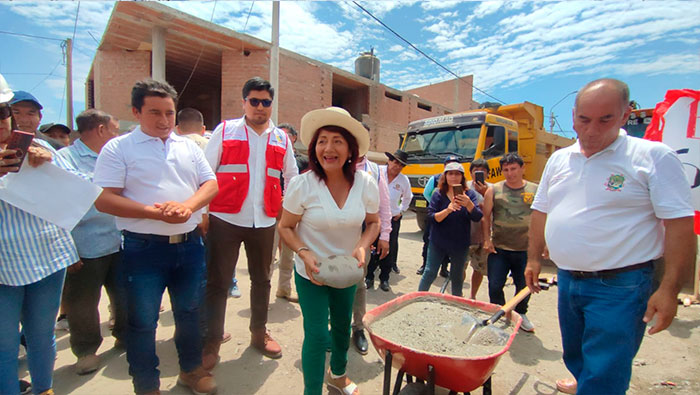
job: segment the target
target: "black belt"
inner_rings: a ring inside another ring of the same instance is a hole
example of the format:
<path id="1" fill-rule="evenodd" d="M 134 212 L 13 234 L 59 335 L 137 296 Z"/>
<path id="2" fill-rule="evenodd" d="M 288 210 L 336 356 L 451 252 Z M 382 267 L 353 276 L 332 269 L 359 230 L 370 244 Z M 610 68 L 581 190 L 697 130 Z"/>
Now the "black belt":
<path id="1" fill-rule="evenodd" d="M 645 268 L 652 267 L 654 261 L 648 261 L 641 263 L 632 265 L 620 268 L 598 271 L 579 271 L 565 270 L 569 273 L 574 277 L 578 279 L 596 278 L 600 278 L 609 277 L 613 275 L 621 273 Z"/>
<path id="2" fill-rule="evenodd" d="M 147 234 L 132 232 L 123 229 L 124 236 L 146 240 L 156 241 L 161 243 L 176 244 L 184 242 L 194 237 L 199 235 L 198 230 L 196 229 L 191 232 L 167 236 L 163 235 Z"/>

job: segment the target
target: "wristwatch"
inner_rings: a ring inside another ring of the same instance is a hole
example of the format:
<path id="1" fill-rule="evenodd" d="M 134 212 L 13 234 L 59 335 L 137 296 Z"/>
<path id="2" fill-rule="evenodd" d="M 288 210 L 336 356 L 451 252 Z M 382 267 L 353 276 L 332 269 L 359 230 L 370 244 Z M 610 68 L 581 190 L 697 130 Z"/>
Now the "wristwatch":
<path id="1" fill-rule="evenodd" d="M 307 250 L 305 251 L 310 251 L 310 249 L 308 247 L 304 246 L 300 247 L 296 250 L 297 255 L 302 251 Z"/>

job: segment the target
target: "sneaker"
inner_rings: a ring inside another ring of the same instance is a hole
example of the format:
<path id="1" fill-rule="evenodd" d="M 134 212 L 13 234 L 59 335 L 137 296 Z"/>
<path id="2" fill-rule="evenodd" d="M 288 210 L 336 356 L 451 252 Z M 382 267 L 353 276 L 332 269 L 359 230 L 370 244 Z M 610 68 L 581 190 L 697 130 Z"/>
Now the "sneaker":
<path id="1" fill-rule="evenodd" d="M 181 371 L 178 377 L 177 383 L 190 389 L 194 394 L 215 394 L 217 390 L 217 386 L 214 378 L 212 374 L 201 367 L 201 366 L 190 372 L 183 372 Z"/>
<path id="2" fill-rule="evenodd" d="M 535 328 L 533 324 L 530 321 L 525 314 L 520 314 L 522 320 L 521 324 L 520 329 L 526 332 L 534 332 Z"/>
<path id="3" fill-rule="evenodd" d="M 63 314 L 58 317 L 55 327 L 55 330 L 58 331 L 62 330 L 63 331 L 69 332 L 69 326 L 67 318 L 65 314 Z"/>
<path id="4" fill-rule="evenodd" d="M 84 375 L 92 373 L 96 371 L 99 367 L 99 363 L 100 361 L 98 356 L 94 354 L 90 354 L 78 358 L 78 360 L 75 365 L 76 373 L 79 375 Z"/>
<path id="5" fill-rule="evenodd" d="M 240 298 L 242 295 L 237 284 L 237 280 L 235 279 L 233 280 L 233 284 L 231 287 L 229 291 L 229 295 L 232 297 L 236 298 Z"/>

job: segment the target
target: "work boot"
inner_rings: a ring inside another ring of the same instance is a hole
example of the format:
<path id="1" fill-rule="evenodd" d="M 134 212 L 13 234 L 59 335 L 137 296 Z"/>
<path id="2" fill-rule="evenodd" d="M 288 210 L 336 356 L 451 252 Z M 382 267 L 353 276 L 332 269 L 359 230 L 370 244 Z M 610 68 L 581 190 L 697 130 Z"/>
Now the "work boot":
<path id="1" fill-rule="evenodd" d="M 352 336 L 353 343 L 360 354 L 365 355 L 368 353 L 368 342 L 365 336 L 363 329 L 355 329 Z"/>
<path id="2" fill-rule="evenodd" d="M 281 358 L 282 354 L 281 346 L 271 337 L 268 331 L 264 330 L 260 330 L 251 333 L 251 346 L 257 349 L 264 355 L 270 358 L 275 359 Z"/>
<path id="3" fill-rule="evenodd" d="M 84 375 L 92 373 L 96 371 L 99 367 L 99 363 L 100 361 L 98 356 L 94 354 L 89 354 L 91 355 L 87 355 L 79 357 L 77 362 L 75 365 L 76 373 L 79 375 Z"/>
<path id="4" fill-rule="evenodd" d="M 215 394 L 217 390 L 217 386 L 212 374 L 201 367 L 201 366 L 190 372 L 180 372 L 177 382 L 178 384 L 189 388 L 194 394 L 202 395 Z"/>
<path id="5" fill-rule="evenodd" d="M 220 359 L 219 354 L 220 343 L 211 343 L 207 342 L 204 346 L 202 354 L 202 368 L 209 371 L 213 370 L 218 363 Z"/>

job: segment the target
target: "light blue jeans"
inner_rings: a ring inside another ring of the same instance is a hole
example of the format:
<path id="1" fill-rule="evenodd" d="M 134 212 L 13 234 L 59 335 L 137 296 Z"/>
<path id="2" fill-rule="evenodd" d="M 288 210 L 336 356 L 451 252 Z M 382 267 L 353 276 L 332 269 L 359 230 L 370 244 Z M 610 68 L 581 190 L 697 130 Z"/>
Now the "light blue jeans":
<path id="1" fill-rule="evenodd" d="M 633 360 L 640 346 L 646 325 L 642 320 L 651 293 L 653 268 L 647 268 L 620 273 L 606 278 L 576 278 L 564 270 L 558 270 L 558 283 L 559 301 L 558 308 L 563 347 L 563 359 L 568 369 L 577 380 L 577 394 L 625 394 L 629 385 Z"/>
<path id="2" fill-rule="evenodd" d="M 27 357 L 33 392 L 37 394 L 52 388 L 52 377 L 56 354 L 54 330 L 56 317 L 60 304 L 61 296 L 65 275 L 65 268 L 37 282 L 23 286 L 14 286 L 0 285 L 0 349 L 0 394 L 19 394 L 18 377 L 18 356 L 20 340 L 20 333 L 19 326 L 21 322 L 27 345 Z"/>

